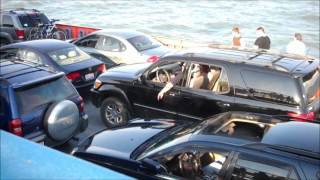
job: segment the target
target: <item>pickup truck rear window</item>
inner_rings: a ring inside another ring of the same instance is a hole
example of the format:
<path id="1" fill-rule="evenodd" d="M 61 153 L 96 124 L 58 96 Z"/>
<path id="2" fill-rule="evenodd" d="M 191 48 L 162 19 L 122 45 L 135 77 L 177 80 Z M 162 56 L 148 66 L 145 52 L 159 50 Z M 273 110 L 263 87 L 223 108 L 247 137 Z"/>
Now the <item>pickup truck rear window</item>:
<path id="1" fill-rule="evenodd" d="M 31 112 L 36 108 L 47 104 L 52 103 L 63 100 L 72 95 L 76 93 L 74 89 L 70 83 L 64 77 L 48 82 L 44 83 L 28 88 L 19 89 L 15 90 L 16 97 L 17 99 L 17 103 L 19 110 L 21 114 L 25 114 Z"/>
<path id="2" fill-rule="evenodd" d="M 49 20 L 44 14 L 34 13 L 36 14 L 31 14 L 19 16 L 19 18 L 20 22 L 23 27 L 34 27 L 38 24 L 49 24 Z"/>
<path id="3" fill-rule="evenodd" d="M 314 102 L 315 100 L 319 100 L 320 96 L 320 81 L 319 74 L 320 74 L 318 69 L 314 71 L 303 77 L 303 85 L 305 89 L 307 97 L 307 101 L 309 105 L 310 104 Z"/>

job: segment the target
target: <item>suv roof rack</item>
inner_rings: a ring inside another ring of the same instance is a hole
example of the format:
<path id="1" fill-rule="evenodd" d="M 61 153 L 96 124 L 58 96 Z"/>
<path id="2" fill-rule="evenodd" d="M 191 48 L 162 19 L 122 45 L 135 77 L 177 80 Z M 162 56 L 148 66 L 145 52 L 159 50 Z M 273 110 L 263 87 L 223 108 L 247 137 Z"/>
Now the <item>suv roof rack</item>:
<path id="1" fill-rule="evenodd" d="M 48 71 L 54 73 L 56 72 L 51 69 L 52 68 L 46 68 L 50 66 L 46 65 L 45 65 L 38 63 L 34 62 L 20 59 L 16 58 L 14 59 L 1 59 L 1 61 L 9 61 L 14 63 L 16 62 L 20 62 L 18 63 L 23 64 L 29 66 L 29 67 L 23 69 L 19 69 L 21 70 L 19 71 L 31 68 L 35 68 L 39 70 L 43 70 Z M 8 79 L 14 77 L 18 75 L 16 75 L 10 76 L 10 74 L 17 72 L 15 71 L 11 72 L 4 74 L 2 74 L 0 75 Z M 28 63 L 25 63 L 26 62 Z"/>
<path id="2" fill-rule="evenodd" d="M 256 49 L 237 47 L 224 45 L 212 44 L 205 50 L 199 51 L 192 53 L 186 53 L 185 56 L 195 56 L 202 53 L 209 55 L 215 55 L 215 58 L 222 60 L 226 60 L 226 56 L 230 56 L 228 58 L 229 61 L 237 63 L 243 63 L 262 66 L 266 67 L 280 71 L 291 73 L 302 64 L 308 61 L 312 61 L 317 59 L 311 56 L 303 56 L 288 54 L 284 54 L 272 52 L 272 50 Z M 286 67 L 285 65 L 288 60 L 289 60 L 296 64 L 292 65 L 294 66 Z M 221 55 L 219 58 L 219 53 Z M 209 50 L 212 49 L 212 51 Z"/>
<path id="3" fill-rule="evenodd" d="M 236 50 L 248 52 L 253 52 L 263 54 L 265 54 L 279 56 L 290 58 L 299 59 L 310 60 L 314 60 L 318 58 L 309 55 L 305 55 L 305 56 L 293 54 L 285 53 L 280 53 L 279 51 L 275 50 L 258 49 L 250 48 L 246 48 L 234 46 L 229 45 L 217 44 L 209 44 L 208 47 L 210 48 L 217 49 L 221 49 Z"/>

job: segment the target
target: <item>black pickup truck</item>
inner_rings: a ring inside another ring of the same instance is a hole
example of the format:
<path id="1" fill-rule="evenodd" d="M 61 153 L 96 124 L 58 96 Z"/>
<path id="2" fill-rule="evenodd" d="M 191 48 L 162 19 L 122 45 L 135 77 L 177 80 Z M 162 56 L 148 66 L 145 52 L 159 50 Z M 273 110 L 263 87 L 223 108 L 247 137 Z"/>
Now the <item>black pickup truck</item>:
<path id="1" fill-rule="evenodd" d="M 18 8 L 20 9 L 16 9 L 7 11 L 1 11 L 0 16 L 0 46 L 2 46 L 8 44 L 22 41 L 27 40 L 28 35 L 29 31 L 39 23 L 43 24 L 47 24 L 50 22 L 46 15 L 43 13 L 35 9 L 30 9 Z"/>

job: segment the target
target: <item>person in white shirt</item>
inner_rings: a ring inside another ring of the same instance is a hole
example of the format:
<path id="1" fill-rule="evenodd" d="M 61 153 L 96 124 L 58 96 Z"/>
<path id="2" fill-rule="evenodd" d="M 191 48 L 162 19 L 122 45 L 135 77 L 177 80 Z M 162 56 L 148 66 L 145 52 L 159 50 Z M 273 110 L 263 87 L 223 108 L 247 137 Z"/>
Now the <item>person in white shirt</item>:
<path id="1" fill-rule="evenodd" d="M 306 47 L 304 43 L 302 41 L 302 35 L 299 33 L 295 33 L 293 38 L 294 40 L 290 42 L 287 46 L 287 50 L 286 48 L 287 53 L 299 55 L 303 55 L 302 56 L 306 55 Z"/>

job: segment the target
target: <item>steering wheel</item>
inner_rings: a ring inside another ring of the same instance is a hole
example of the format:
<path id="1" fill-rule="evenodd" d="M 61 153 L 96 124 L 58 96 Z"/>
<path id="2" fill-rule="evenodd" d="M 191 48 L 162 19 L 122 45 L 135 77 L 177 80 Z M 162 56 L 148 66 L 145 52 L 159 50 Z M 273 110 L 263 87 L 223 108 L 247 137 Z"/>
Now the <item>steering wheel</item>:
<path id="1" fill-rule="evenodd" d="M 166 72 L 168 71 L 164 69 L 160 69 L 156 71 L 156 77 L 159 82 L 164 83 L 170 80 L 170 76 L 168 72 Z M 160 71 L 164 72 L 160 74 L 164 74 L 166 76 L 166 80 L 164 80 L 163 75 L 160 79 L 159 73 Z"/>
<path id="2" fill-rule="evenodd" d="M 188 177 L 193 177 L 199 175 L 200 165 L 200 161 L 196 154 L 197 153 L 191 152 L 185 152 L 179 155 L 179 166 L 180 172 L 183 176 Z"/>

